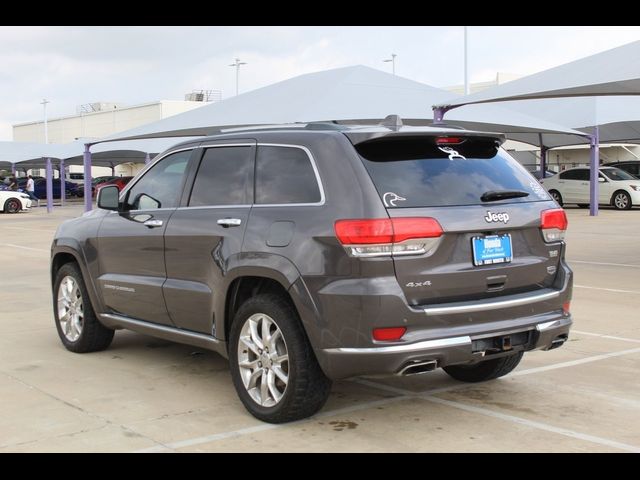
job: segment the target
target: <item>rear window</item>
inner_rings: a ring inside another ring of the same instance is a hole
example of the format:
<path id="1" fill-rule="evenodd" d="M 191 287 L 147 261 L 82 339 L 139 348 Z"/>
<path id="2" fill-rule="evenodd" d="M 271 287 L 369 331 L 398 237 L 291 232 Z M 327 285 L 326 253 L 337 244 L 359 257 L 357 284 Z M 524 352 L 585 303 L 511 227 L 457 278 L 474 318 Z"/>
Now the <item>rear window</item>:
<path id="1" fill-rule="evenodd" d="M 390 208 L 475 205 L 540 201 L 548 200 L 549 196 L 535 179 L 491 138 L 467 139 L 461 144 L 448 147 L 435 145 L 435 137 L 408 138 L 404 137 L 388 137 L 362 143 L 355 146 L 385 205 Z M 529 196 L 495 201 L 487 203 L 480 199 L 488 191 L 526 191 Z"/>
<path id="2" fill-rule="evenodd" d="M 614 181 L 621 181 L 636 180 L 636 178 L 629 173 L 621 169 L 617 168 L 608 168 L 601 171 L 610 179 Z"/>

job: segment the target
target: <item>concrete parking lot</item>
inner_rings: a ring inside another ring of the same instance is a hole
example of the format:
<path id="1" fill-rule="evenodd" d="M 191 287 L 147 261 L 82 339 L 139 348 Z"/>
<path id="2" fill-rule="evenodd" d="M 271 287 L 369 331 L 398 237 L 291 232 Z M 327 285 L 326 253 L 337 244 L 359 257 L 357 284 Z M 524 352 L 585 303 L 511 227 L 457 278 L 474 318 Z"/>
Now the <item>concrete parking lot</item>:
<path id="1" fill-rule="evenodd" d="M 640 239 L 640 210 L 622 211 L 603 209 L 597 218 L 588 217 L 588 210 L 569 209 L 568 258 L 576 274 L 572 307 L 575 323 L 570 341 L 557 351 L 528 353 L 515 373 L 485 384 L 460 384 L 440 370 L 415 378 L 361 378 L 335 383 L 328 403 L 314 418 L 286 425 L 267 425 L 249 415 L 235 395 L 226 361 L 217 354 L 129 332 L 118 332 L 111 347 L 104 352 L 80 355 L 67 352 L 59 341 L 53 322 L 49 275 L 49 249 L 57 224 L 82 212 L 78 206 L 68 206 L 47 214 L 44 207 L 16 215 L 0 215 L 0 399 L 0 452 L 71 451 L 205 451 L 278 452 L 282 451 L 433 452 L 640 452 Z"/>

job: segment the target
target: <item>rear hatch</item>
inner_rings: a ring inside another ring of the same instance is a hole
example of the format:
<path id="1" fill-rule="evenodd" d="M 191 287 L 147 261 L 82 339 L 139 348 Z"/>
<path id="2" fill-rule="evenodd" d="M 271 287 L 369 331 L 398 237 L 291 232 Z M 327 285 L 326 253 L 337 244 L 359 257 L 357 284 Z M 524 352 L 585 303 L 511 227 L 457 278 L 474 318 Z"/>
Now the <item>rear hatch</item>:
<path id="1" fill-rule="evenodd" d="M 393 260 L 397 279 L 410 305 L 417 306 L 481 299 L 527 292 L 551 287 L 555 279 L 560 255 L 559 243 L 546 243 L 541 232 L 541 211 L 557 208 L 540 184 L 500 146 L 499 136 L 468 136 L 456 133 L 444 135 L 389 135 L 356 143 L 356 148 L 392 220 L 405 217 L 429 217 L 437 220 L 443 231 L 441 237 L 428 241 L 425 254 L 393 253 Z"/>

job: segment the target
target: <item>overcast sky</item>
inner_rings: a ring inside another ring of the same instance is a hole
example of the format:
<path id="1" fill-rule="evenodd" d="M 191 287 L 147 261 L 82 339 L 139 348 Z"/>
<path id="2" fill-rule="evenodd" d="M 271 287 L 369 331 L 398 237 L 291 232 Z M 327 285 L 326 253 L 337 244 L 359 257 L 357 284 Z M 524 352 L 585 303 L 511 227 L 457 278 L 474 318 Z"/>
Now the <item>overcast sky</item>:
<path id="1" fill-rule="evenodd" d="M 224 98 L 235 95 L 235 69 L 228 66 L 237 57 L 248 64 L 241 67 L 240 93 L 301 74 L 325 69 L 361 64 L 389 72 L 392 65 L 381 61 L 396 53 L 396 74 L 437 87 L 443 87 L 463 83 L 463 27 L 0 27 L 0 140 L 12 140 L 12 124 L 42 118 L 42 98 L 48 98 L 49 117 L 73 114 L 77 105 L 101 101 L 122 102 L 129 105 L 159 100 L 182 100 L 192 89 L 218 89 Z M 498 71 L 526 75 L 640 39 L 640 27 L 469 27 L 469 66 L 471 82 L 491 80 Z"/>

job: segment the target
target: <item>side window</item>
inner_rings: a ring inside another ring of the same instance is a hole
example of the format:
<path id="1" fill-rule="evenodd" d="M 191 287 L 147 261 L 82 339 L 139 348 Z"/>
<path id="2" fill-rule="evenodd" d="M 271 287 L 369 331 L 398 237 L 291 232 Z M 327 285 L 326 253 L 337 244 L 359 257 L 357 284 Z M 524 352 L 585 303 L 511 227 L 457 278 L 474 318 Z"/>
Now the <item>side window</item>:
<path id="1" fill-rule="evenodd" d="M 252 203 L 253 171 L 253 147 L 238 146 L 240 147 L 218 147 L 206 149 L 196 176 L 188 206 L 248 205 Z"/>
<path id="2" fill-rule="evenodd" d="M 168 155 L 148 171 L 131 189 L 128 194 L 126 204 L 129 210 L 168 208 L 175 208 L 178 203 L 178 198 L 188 162 L 192 152 L 188 150 Z"/>
<path id="3" fill-rule="evenodd" d="M 285 204 L 316 203 L 321 201 L 321 193 L 311 160 L 305 151 L 299 148 L 270 146 L 259 146 L 256 163 L 256 204 Z"/>
<path id="4" fill-rule="evenodd" d="M 562 172 L 560 175 L 560 179 L 565 180 L 579 180 L 579 170 L 567 170 L 569 171 Z"/>

